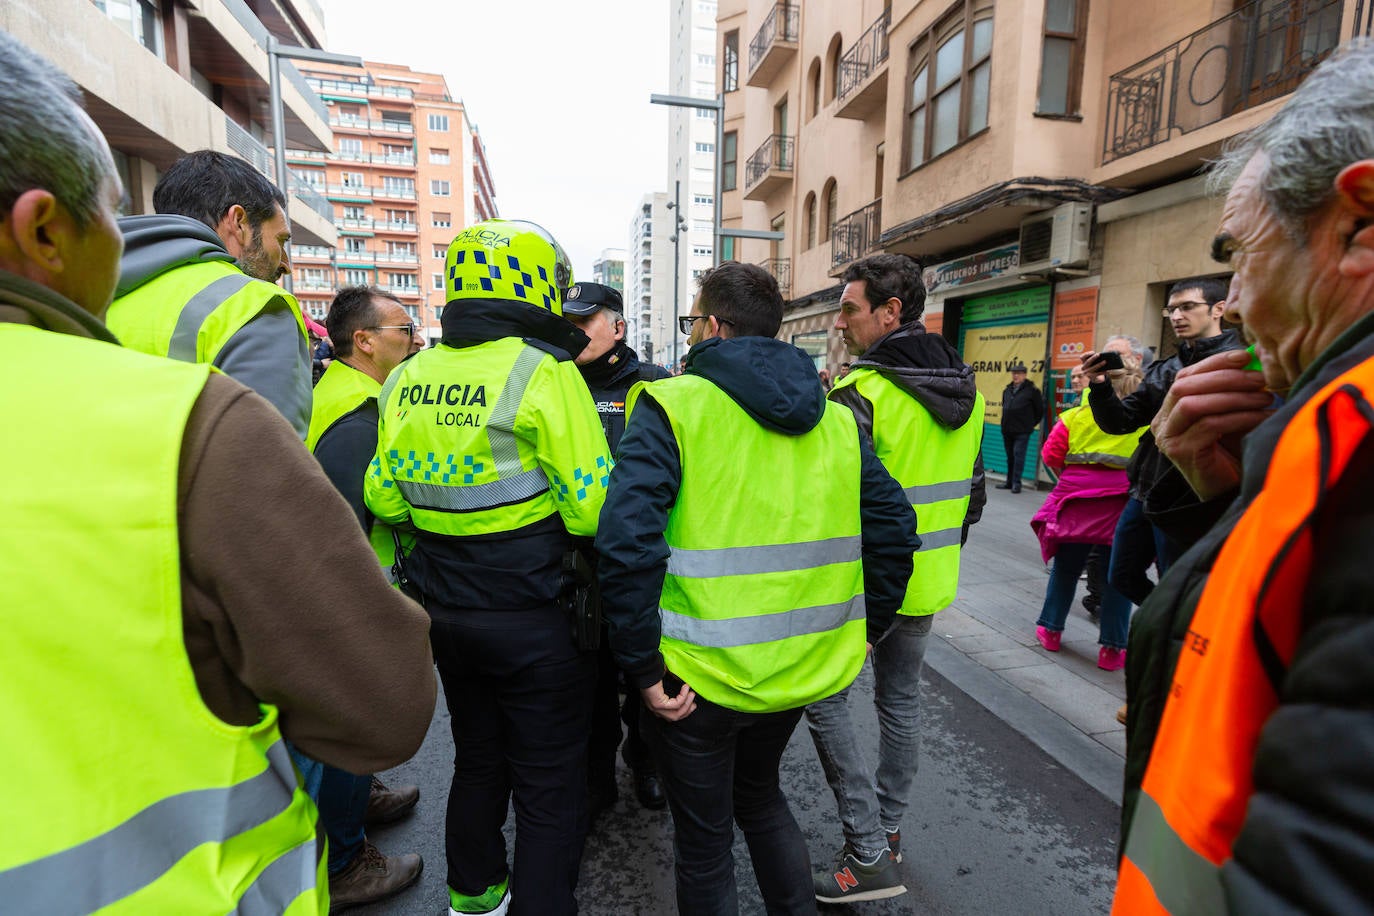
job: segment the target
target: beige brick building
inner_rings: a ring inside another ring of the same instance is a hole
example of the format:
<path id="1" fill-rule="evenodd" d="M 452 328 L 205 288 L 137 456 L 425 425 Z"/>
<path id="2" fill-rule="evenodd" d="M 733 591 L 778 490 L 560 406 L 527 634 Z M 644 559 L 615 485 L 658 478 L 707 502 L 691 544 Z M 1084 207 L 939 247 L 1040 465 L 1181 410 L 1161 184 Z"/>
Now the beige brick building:
<path id="1" fill-rule="evenodd" d="M 784 241 L 726 240 L 722 257 L 767 264 L 790 302 L 782 334 L 834 371 L 846 357 L 833 326 L 840 289 L 837 278 L 851 261 L 878 250 L 912 254 L 926 266 L 928 328 L 944 333 L 979 371 L 979 387 L 995 405 L 1011 360 L 1025 361 L 1048 396 L 1060 390 L 1077 353 L 1115 332 L 1130 333 L 1167 354 L 1175 345 L 1160 312 L 1169 282 L 1192 275 L 1225 275 L 1208 257 L 1221 202 L 1207 197 L 1199 171 L 1228 138 L 1266 119 L 1314 66 L 1344 39 L 1370 33 L 1372 11 L 1360 0 L 1165 0 L 1147 4 L 1117 0 L 719 0 L 717 76 L 725 95 L 723 224 L 730 228 L 783 230 Z M 990 439 L 984 454 L 993 468 L 1000 450 Z M 989 410 L 989 432 L 996 430 L 996 409 Z"/>

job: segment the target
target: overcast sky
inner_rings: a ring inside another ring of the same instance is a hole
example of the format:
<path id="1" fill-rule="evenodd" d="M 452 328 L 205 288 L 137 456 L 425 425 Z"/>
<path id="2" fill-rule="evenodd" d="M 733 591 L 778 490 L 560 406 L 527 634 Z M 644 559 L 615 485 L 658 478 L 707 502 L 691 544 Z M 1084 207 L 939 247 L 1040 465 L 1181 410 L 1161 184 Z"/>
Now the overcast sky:
<path id="1" fill-rule="evenodd" d="M 454 97 L 462 99 L 485 144 L 501 217 L 531 219 L 547 227 L 568 251 L 578 279 L 591 279 L 591 263 L 605 247 L 625 248 L 633 211 L 644 193 L 665 188 L 667 169 L 667 108 L 649 105 L 650 92 L 666 92 L 668 81 L 668 0 L 599 0 L 595 4 L 555 0 L 320 0 L 326 16 L 327 49 L 443 74 Z"/>

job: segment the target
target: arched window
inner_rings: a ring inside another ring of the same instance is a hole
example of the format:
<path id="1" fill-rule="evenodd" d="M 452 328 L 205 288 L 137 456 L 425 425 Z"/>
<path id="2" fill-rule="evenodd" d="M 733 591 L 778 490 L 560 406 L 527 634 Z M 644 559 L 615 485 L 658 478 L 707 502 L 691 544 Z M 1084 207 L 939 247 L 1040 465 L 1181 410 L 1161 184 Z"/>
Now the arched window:
<path id="1" fill-rule="evenodd" d="M 809 92 L 809 98 L 807 108 L 807 116 L 808 120 L 815 117 L 819 110 L 821 100 L 822 82 L 821 60 L 815 57 L 809 70 L 807 84 Z"/>
<path id="2" fill-rule="evenodd" d="M 829 79 L 827 83 L 825 100 L 827 104 L 833 101 L 839 93 L 840 80 L 840 64 L 843 47 L 841 35 L 836 34 L 831 41 L 827 55 L 827 64 L 829 72 Z"/>
<path id="3" fill-rule="evenodd" d="M 823 192 L 823 207 L 821 215 L 821 241 L 830 241 L 832 233 L 833 225 L 838 217 L 838 206 L 837 185 L 835 179 L 831 178 L 826 182 Z"/>
<path id="4" fill-rule="evenodd" d="M 811 192 L 807 196 L 805 203 L 805 250 L 809 250 L 815 246 L 817 234 L 817 199 L 815 193 Z"/>

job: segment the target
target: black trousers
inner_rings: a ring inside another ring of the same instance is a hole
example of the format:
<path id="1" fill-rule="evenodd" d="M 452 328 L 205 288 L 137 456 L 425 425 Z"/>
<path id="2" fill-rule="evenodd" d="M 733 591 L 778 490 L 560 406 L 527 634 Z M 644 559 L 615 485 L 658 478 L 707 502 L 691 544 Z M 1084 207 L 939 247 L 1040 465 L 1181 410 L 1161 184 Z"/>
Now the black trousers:
<path id="1" fill-rule="evenodd" d="M 772 713 L 742 713 L 714 704 L 698 695 L 695 712 L 672 724 L 645 710 L 642 728 L 656 759 L 673 818 L 677 905 L 680 916 L 735 916 L 739 911 L 732 847 L 736 822 L 743 832 L 768 914 L 813 914 L 817 912 L 807 846 L 779 785 L 779 761 L 805 708 Z M 664 681 L 667 692 L 674 696 L 682 683 L 671 676 Z"/>
<path id="2" fill-rule="evenodd" d="M 597 667 L 588 756 L 588 784 L 592 792 L 607 797 L 616 796 L 615 759 L 616 751 L 621 748 L 621 723 L 625 725 L 625 740 L 622 752 L 626 765 L 636 772 L 654 772 L 654 766 L 648 748 L 640 734 L 639 719 L 642 703 L 638 689 L 628 689 L 622 703 L 619 693 L 619 672 L 604 631 L 597 655 Z"/>
<path id="3" fill-rule="evenodd" d="M 525 611 L 462 610 L 432 607 L 431 643 L 448 704 L 455 747 L 455 765 L 447 809 L 446 842 L 449 887 L 463 895 L 479 895 L 511 874 L 511 914 L 575 914 L 574 893 L 587 825 L 585 761 L 595 667 L 594 655 L 576 650 L 566 612 L 557 606 Z M 512 793 L 516 818 L 514 864 L 508 869 L 502 831 Z"/>
<path id="4" fill-rule="evenodd" d="M 1020 491 L 1027 448 L 1031 432 L 1009 434 L 1004 432 L 1003 437 L 1008 469 L 1007 481 L 1013 491 Z"/>

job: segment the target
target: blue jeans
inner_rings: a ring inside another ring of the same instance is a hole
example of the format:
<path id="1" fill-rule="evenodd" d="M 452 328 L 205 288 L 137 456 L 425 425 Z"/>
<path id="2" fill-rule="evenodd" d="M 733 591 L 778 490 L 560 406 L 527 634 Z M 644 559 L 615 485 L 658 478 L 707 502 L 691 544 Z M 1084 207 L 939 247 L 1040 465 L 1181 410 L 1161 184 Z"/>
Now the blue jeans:
<path id="1" fill-rule="evenodd" d="M 1127 502 L 1115 529 L 1109 566 L 1108 580 L 1112 586 L 1134 604 L 1142 605 L 1153 589 L 1154 584 L 1145 573 L 1157 558 L 1157 540 L 1155 528 L 1144 518 L 1142 501 L 1131 497 Z"/>
<path id="2" fill-rule="evenodd" d="M 1037 625 L 1059 633 L 1064 629 L 1080 576 L 1084 569 L 1093 545 L 1084 543 L 1061 543 L 1058 547 L 1051 570 L 1043 606 Z M 1106 647 L 1126 649 L 1131 605 L 1129 600 L 1108 582 L 1103 592 L 1099 613 L 1099 642 Z"/>
<path id="3" fill-rule="evenodd" d="M 721 707 L 698 695 L 694 712 L 677 722 L 668 722 L 644 710 L 640 729 L 654 756 L 673 817 L 677 907 L 681 916 L 737 914 L 739 907 L 732 848 L 735 822 L 744 834 L 759 886 L 768 914 L 815 914 L 816 910 L 810 862 L 804 838 L 779 785 L 779 761 L 802 714 L 802 708 L 772 713 L 745 713 Z M 674 696 L 682 683 L 670 674 L 663 685 Z"/>
<path id="4" fill-rule="evenodd" d="M 901 615 L 873 648 L 874 698 L 879 724 L 878 766 L 875 771 L 868 766 L 848 711 L 849 688 L 806 707 L 807 721 L 827 780 L 835 795 L 846 842 L 861 858 L 868 859 L 888 848 L 885 827 L 899 827 L 908 804 L 909 792 L 919 765 L 920 675 L 934 615 Z"/>

